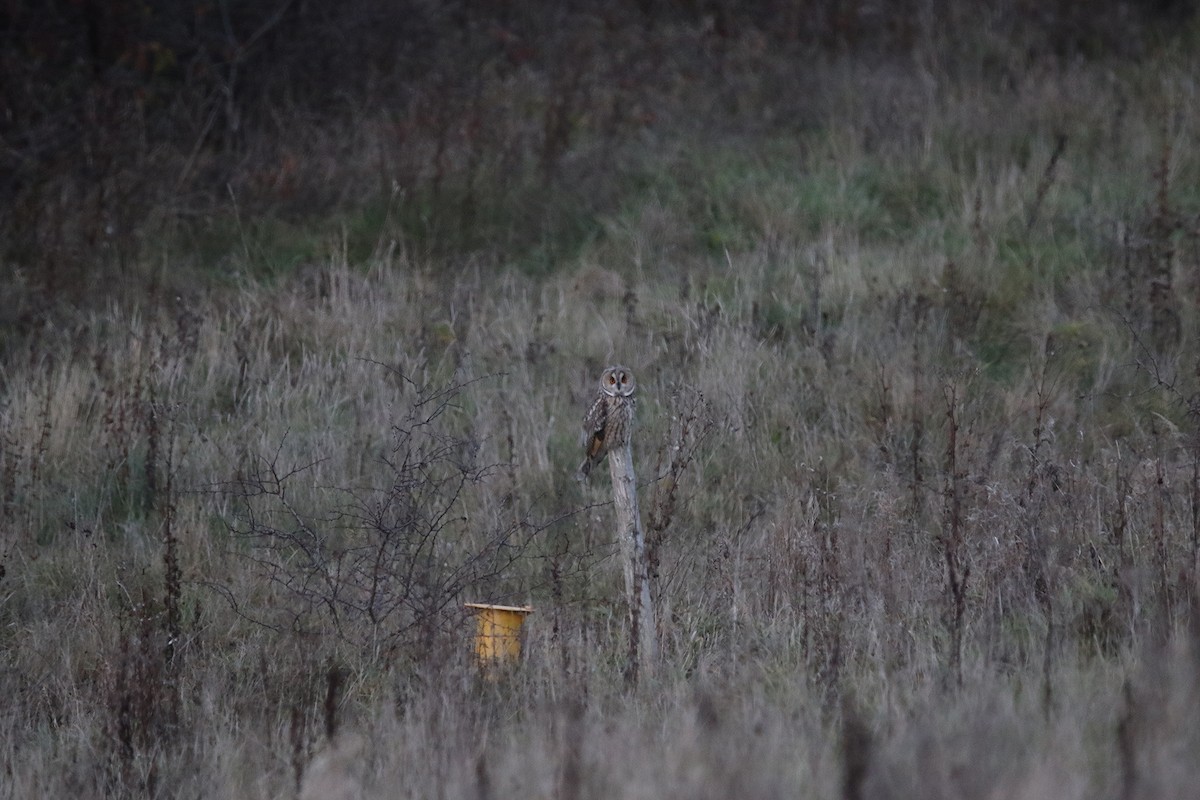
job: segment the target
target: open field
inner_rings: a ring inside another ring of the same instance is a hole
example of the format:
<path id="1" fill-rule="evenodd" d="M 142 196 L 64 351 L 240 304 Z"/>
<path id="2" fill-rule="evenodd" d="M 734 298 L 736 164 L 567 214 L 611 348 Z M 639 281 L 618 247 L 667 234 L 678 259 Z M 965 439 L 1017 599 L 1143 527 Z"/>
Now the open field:
<path id="1" fill-rule="evenodd" d="M 1198 796 L 1200 757 L 1200 60 L 1194 20 L 1172 36 L 1067 56 L 990 38 L 954 49 L 938 39 L 872 58 L 828 48 L 808 61 L 751 31 L 721 41 L 700 22 L 620 40 L 630 52 L 683 54 L 623 96 L 590 71 L 546 90 L 533 69 L 482 79 L 462 114 L 495 113 L 492 139 L 455 138 L 437 124 L 396 144 L 393 118 L 356 108 L 343 128 L 295 126 L 289 143 L 258 157 L 285 170 L 255 190 L 249 176 L 195 221 L 178 207 L 79 256 L 90 214 L 64 220 L 41 256 L 15 247 L 5 263 L 0 343 L 0 797 L 1165 798 Z M 627 680 L 625 610 L 606 468 L 577 484 L 579 423 L 604 365 L 630 366 L 639 381 L 635 450 L 663 653 L 653 670 Z M 534 605 L 523 664 L 496 682 L 482 681 L 469 662 L 469 601 Z M 338 198 L 307 217 L 294 208 L 322 181 Z"/>

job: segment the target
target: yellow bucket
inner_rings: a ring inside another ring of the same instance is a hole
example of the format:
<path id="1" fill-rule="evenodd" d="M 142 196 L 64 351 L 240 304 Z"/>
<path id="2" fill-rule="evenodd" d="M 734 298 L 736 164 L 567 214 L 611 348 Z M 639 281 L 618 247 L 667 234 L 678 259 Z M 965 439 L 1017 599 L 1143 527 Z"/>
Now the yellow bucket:
<path id="1" fill-rule="evenodd" d="M 521 607 L 472 603 L 468 603 L 464 605 L 476 613 L 477 627 L 475 646 L 476 658 L 481 666 L 489 667 L 519 659 L 521 652 L 521 631 L 526 615 L 534 611 L 530 605 Z"/>

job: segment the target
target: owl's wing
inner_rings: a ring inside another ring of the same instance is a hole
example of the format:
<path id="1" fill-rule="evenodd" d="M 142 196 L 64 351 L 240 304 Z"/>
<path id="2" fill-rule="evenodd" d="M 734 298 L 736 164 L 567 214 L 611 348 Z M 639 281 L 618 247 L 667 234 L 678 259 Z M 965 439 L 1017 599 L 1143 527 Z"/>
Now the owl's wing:
<path id="1" fill-rule="evenodd" d="M 589 457 L 595 456 L 602 446 L 606 424 L 607 410 L 607 405 L 603 394 L 594 401 L 584 418 L 582 436 L 582 442 Z"/>

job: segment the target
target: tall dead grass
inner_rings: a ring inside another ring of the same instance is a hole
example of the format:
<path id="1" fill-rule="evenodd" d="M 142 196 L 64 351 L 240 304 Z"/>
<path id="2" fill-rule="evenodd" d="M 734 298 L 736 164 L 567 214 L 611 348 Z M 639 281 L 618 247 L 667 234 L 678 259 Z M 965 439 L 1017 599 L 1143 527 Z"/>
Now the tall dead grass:
<path id="1" fill-rule="evenodd" d="M 656 174 L 572 261 L 541 277 L 481 260 L 453 265 L 385 246 L 359 264 L 336 242 L 310 267 L 268 282 L 194 288 L 180 301 L 157 289 L 99 310 L 81 310 L 13 346 L 0 382 L 0 693 L 0 761 L 12 796 L 292 796 L 325 785 L 364 796 L 895 797 L 1176 797 L 1193 784 L 1198 514 L 1193 303 L 1163 304 L 1162 275 L 1186 287 L 1194 255 L 1197 108 L 1187 90 L 1192 62 L 1165 60 L 1159 67 L 1104 72 L 1073 64 L 1005 86 L 908 84 L 898 93 L 851 72 L 836 92 L 839 124 L 747 154 L 720 137 L 663 153 L 664 164 L 690 163 L 693 177 Z M 448 508 L 426 566 L 449 569 L 494 529 L 520 531 L 526 544 L 485 580 L 456 587 L 433 636 L 399 643 L 394 658 L 338 634 L 344 608 L 370 609 L 335 581 L 305 585 L 306 597 L 331 611 L 324 624 L 296 626 L 290 553 L 268 563 L 247 519 L 239 486 L 272 464 L 313 540 L 335 548 L 344 501 L 395 488 L 392 432 L 425 387 L 455 386 L 443 423 L 460 448 L 444 457 L 482 473 Z M 663 665 L 633 690 L 622 682 L 624 620 L 605 486 L 574 483 L 578 419 L 601 367 L 618 358 L 639 376 L 637 458 L 652 519 Z M 459 600 L 530 602 L 536 607 L 522 667 L 499 683 L 478 680 L 469 662 Z M 1011 118 L 981 129 L 978 109 L 1012 108 Z M 1120 106 L 1132 108 L 1096 134 L 1097 109 Z M 1178 335 L 1162 334 L 1165 310 L 1176 316 Z"/>

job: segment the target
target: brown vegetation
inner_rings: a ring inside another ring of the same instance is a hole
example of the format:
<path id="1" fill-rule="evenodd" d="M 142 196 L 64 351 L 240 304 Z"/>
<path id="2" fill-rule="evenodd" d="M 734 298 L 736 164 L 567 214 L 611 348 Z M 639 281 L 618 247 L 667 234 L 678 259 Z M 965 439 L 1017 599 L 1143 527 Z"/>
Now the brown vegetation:
<path id="1" fill-rule="evenodd" d="M 208 5 L 178 31 L 167 11 L 128 28 L 123 4 L 69 4 L 40 16 L 18 3 L 4 54 L 7 221 L 0 354 L 0 784 L 14 796 L 451 797 L 1177 797 L 1195 793 L 1200 674 L 1200 376 L 1195 349 L 1200 322 L 1200 106 L 1195 22 L 1180 10 L 935 3 L 888 16 L 844 4 L 646 4 L 605 15 L 524 16 L 502 4 L 485 16 L 415 4 L 403 37 L 389 36 L 376 3 L 360 0 L 330 12 L 305 3 Z M 656 670 L 626 684 L 627 620 L 606 478 L 576 484 L 578 422 L 601 367 L 618 359 L 639 376 L 636 457 L 661 653 Z M 523 664 L 494 682 L 474 673 L 462 601 L 534 604 Z M 78 64 L 53 42 L 66 30 L 91 49 Z"/>

